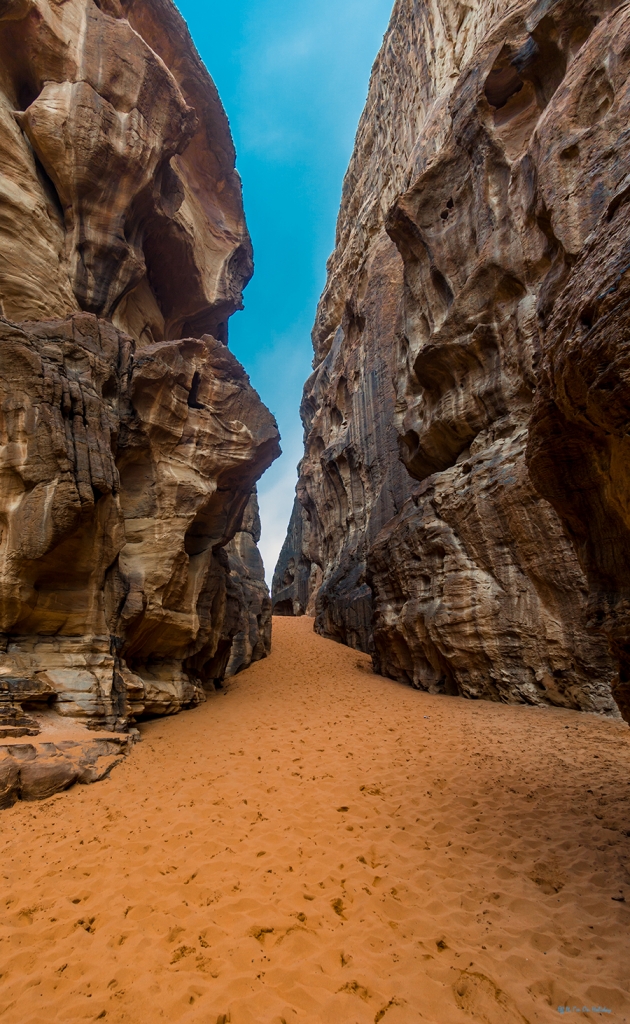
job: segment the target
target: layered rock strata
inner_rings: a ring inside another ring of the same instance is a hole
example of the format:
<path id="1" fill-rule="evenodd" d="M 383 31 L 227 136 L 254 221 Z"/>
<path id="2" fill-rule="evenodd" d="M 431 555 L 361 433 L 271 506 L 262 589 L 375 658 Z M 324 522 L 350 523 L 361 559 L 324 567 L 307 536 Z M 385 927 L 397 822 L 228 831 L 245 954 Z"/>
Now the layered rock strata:
<path id="1" fill-rule="evenodd" d="M 205 690 L 269 649 L 268 601 L 255 546 L 256 528 L 251 496 L 257 480 L 279 452 L 276 423 L 254 392 L 244 370 L 226 347 L 228 318 L 241 304 L 242 289 L 252 273 L 252 260 L 229 126 L 218 96 L 172 0 L 0 0 L 0 458 L 0 708 L 7 738 L 50 723 L 49 709 L 97 728 L 121 731 L 140 716 L 175 712 L 203 700 Z"/>
<path id="2" fill-rule="evenodd" d="M 325 574 L 316 599 L 318 631 L 353 644 L 357 640 L 343 589 L 358 597 L 352 611 L 366 609 L 360 645 L 373 648 L 376 670 L 432 691 L 618 713 L 610 693 L 616 670 L 598 624 L 608 615 L 609 634 L 623 637 L 623 588 L 601 583 L 603 553 L 623 573 L 611 508 L 621 500 L 623 472 L 606 500 L 600 494 L 607 471 L 589 439 L 580 456 L 575 430 L 603 362 L 603 352 L 585 344 L 582 369 L 572 361 L 574 338 L 563 326 L 585 280 L 611 288 L 604 262 L 614 247 L 607 217 L 625 218 L 625 31 L 628 6 L 608 0 L 467 3 L 398 1 L 377 63 L 344 189 L 336 243 L 314 331 L 315 371 L 305 389 L 303 413 L 308 438 L 298 488 L 305 542 L 299 552 L 284 551 L 285 563 L 316 562 Z M 373 494 L 392 473 L 398 484 L 384 488 L 391 503 L 374 534 L 370 528 Z M 378 400 L 363 414 L 362 404 L 371 393 L 375 358 L 391 368 Z M 595 428 L 616 467 L 624 465 L 605 434 L 603 413 Z M 527 467 L 526 452 L 535 402 L 535 435 L 541 442 Z M 576 491 L 574 470 L 580 457 L 590 462 Z M 599 572 L 601 597 L 592 615 L 593 574 Z M 602 230 L 600 250 L 593 248 L 593 230 Z M 541 348 L 547 352 L 545 375 L 540 379 Z M 384 438 L 394 431 L 398 450 Z M 374 275 L 386 259 L 387 275 Z"/>
<path id="3" fill-rule="evenodd" d="M 2 528 L 0 591 L 0 679 L 34 681 L 42 688 L 41 701 L 54 701 L 59 712 L 111 727 L 124 725 L 128 717 L 172 712 L 203 700 L 203 687 L 223 678 L 227 665 L 224 655 L 236 633 L 250 634 L 250 601 L 234 591 L 238 565 L 231 565 L 224 545 L 243 546 L 241 521 L 255 481 L 277 453 L 277 433 L 274 421 L 252 389 L 242 367 L 220 341 L 210 337 L 157 343 L 133 354 L 132 339 L 92 314 L 77 314 L 68 320 L 18 324 L 0 323 L 0 430 L 3 458 L 0 474 L 0 513 Z"/>

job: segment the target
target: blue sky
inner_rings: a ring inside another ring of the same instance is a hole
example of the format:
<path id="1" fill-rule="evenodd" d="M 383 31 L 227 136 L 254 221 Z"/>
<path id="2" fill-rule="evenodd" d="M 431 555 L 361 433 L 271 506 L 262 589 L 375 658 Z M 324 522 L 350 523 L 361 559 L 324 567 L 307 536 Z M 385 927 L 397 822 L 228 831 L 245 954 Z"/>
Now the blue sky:
<path id="1" fill-rule="evenodd" d="M 243 181 L 245 209 L 254 247 L 256 272 L 245 293 L 245 310 L 231 318 L 230 347 L 245 366 L 263 400 L 277 417 L 282 437 L 283 456 L 259 483 L 263 535 L 261 546 L 269 581 L 282 543 L 293 501 L 297 465 L 302 453 L 302 430 L 298 414 L 302 387 L 311 370 L 312 352 L 310 334 L 317 302 L 325 280 L 325 263 L 334 245 L 334 231 L 344 172 L 348 163 L 360 114 L 366 97 L 370 71 L 389 19 L 393 0 L 233 0 L 229 3 L 210 3 L 206 0 L 176 0 L 200 53 L 216 83 L 229 117 L 237 150 L 237 165 Z"/>

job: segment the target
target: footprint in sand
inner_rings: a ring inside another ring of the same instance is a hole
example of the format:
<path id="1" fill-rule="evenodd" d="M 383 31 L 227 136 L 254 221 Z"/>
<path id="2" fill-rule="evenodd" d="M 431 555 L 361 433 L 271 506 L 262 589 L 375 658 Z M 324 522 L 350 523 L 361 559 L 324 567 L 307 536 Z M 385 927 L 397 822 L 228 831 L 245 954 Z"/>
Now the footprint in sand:
<path id="1" fill-rule="evenodd" d="M 308 619 L 276 620 L 272 655 L 237 677 L 225 695 L 175 719 L 141 725 L 146 742 L 100 787 L 81 787 L 43 804 L 19 804 L 3 813 L 0 852 L 6 894 L 0 926 L 0 1017 L 3 1024 L 67 1024 L 69 1020 L 143 1024 L 512 1024 L 552 1024 L 562 999 L 610 1007 L 613 1022 L 630 1021 L 628 904 L 611 898 L 627 895 L 627 837 L 608 824 L 630 822 L 630 741 L 615 722 L 571 733 L 571 772 L 557 753 L 565 741 L 567 716 L 502 705 L 481 709 L 478 703 L 420 693 L 356 669 L 357 653 L 316 636 Z M 615 776 L 594 755 L 608 736 L 615 745 Z M 298 741 L 306 778 L 292 776 Z"/>

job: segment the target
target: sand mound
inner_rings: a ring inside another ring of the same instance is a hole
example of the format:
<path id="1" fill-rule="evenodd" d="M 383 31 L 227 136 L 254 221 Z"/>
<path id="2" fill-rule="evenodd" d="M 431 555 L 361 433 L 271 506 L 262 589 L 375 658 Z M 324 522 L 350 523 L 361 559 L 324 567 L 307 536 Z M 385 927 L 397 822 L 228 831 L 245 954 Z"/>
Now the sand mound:
<path id="1" fill-rule="evenodd" d="M 561 1019 L 557 1008 L 579 1009 L 582 1020 L 630 1021 L 630 731 L 622 724 L 569 712 L 485 704 L 418 693 L 370 674 L 368 658 L 313 635 L 311 620 L 275 619 L 275 651 L 194 712 L 142 725 L 143 741 L 107 781 L 34 804 L 20 804 L 0 814 L 4 887 L 0 931 L 0 1017 L 4 1024 L 87 1021 L 195 1024 L 380 1024 L 541 1024 Z"/>

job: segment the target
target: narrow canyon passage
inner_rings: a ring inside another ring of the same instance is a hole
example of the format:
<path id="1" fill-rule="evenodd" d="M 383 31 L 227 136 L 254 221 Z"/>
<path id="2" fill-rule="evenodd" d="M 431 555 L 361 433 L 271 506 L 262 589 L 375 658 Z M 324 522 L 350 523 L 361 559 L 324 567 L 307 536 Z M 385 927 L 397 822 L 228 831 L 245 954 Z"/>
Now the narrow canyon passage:
<path id="1" fill-rule="evenodd" d="M 583 1020 L 630 1021 L 630 731 L 621 723 L 565 711 L 477 703 L 419 693 L 371 674 L 369 658 L 312 634 L 312 619 L 275 619 L 273 655 L 239 676 L 198 710 L 142 725 L 143 741 L 107 781 L 34 804 L 19 804 L 0 815 L 3 887 L 0 929 L 0 1017 L 4 1024 L 85 1021 L 187 1024 L 372 1024 L 545 1023 L 560 1019 L 559 1007 L 580 1011 Z"/>

